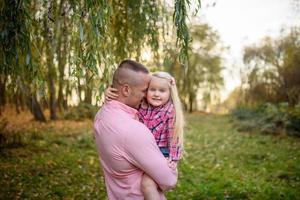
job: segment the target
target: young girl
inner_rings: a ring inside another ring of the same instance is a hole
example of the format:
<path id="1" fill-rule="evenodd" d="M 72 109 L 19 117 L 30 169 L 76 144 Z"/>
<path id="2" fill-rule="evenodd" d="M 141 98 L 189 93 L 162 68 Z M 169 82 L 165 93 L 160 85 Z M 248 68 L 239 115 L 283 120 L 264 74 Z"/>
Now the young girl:
<path id="1" fill-rule="evenodd" d="M 153 134 L 157 144 L 163 154 L 169 161 L 171 167 L 176 168 L 178 162 L 182 155 L 183 143 L 183 132 L 184 120 L 182 108 L 174 78 L 168 72 L 154 72 L 152 76 L 148 89 L 146 99 L 142 103 L 138 111 L 138 119 L 147 126 Z M 159 199 L 159 195 L 157 185 L 148 175 L 144 174 L 141 185 L 141 189 L 146 199 Z M 106 98 L 108 101 L 117 97 L 117 90 L 113 88 L 108 88 L 106 94 Z"/>

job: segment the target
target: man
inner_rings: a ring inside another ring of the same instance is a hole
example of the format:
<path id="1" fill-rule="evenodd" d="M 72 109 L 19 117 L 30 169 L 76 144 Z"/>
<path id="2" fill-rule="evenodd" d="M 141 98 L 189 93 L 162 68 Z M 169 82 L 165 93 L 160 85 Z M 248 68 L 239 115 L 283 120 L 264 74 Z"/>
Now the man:
<path id="1" fill-rule="evenodd" d="M 177 179 L 177 171 L 169 167 L 167 162 L 157 146 L 153 136 L 148 128 L 137 120 L 136 116 L 138 107 L 146 94 L 150 78 L 148 70 L 140 63 L 130 60 L 123 60 L 115 72 L 113 78 L 113 87 L 118 89 L 119 93 L 117 99 L 105 103 L 101 109 L 96 115 L 94 123 L 95 137 L 100 160 L 103 169 L 108 196 L 110 200 L 144 199 L 141 189 L 141 181 L 143 173 L 147 174 L 156 182 L 159 187 L 160 193 L 160 199 L 165 199 L 162 191 L 170 189 L 176 185 Z"/>

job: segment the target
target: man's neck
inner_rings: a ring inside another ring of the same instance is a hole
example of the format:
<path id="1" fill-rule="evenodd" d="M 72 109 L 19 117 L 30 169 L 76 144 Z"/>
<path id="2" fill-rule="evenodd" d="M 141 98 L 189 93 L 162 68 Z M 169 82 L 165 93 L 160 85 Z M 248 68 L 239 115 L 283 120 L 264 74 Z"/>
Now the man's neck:
<path id="1" fill-rule="evenodd" d="M 129 106 L 127 103 L 126 99 L 122 98 L 123 97 L 119 97 L 116 99 L 115 100 L 124 104 L 128 106 Z"/>

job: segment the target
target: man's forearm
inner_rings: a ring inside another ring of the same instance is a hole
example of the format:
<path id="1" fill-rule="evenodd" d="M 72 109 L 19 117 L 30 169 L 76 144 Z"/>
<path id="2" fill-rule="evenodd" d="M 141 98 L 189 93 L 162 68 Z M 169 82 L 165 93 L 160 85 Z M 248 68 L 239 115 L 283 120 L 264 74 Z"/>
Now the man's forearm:
<path id="1" fill-rule="evenodd" d="M 175 170 L 173 170 L 174 175 L 173 177 L 169 177 L 169 179 L 165 180 L 164 183 L 158 184 L 158 186 L 162 191 L 166 191 L 171 189 L 175 187 L 177 183 L 178 173 L 177 169 Z"/>

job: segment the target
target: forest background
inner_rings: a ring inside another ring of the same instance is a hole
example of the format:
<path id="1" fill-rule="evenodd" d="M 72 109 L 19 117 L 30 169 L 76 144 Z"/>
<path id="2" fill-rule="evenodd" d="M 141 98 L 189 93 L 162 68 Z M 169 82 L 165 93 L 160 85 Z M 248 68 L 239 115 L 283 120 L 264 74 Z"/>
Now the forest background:
<path id="1" fill-rule="evenodd" d="M 91 182 L 88 195 L 105 196 L 103 182 L 94 182 L 102 179 L 93 144 L 91 123 L 95 114 L 104 102 L 104 91 L 111 83 L 112 74 L 121 60 L 130 58 L 145 64 L 152 72 L 159 70 L 167 71 L 175 77 L 181 100 L 187 116 L 187 152 L 199 151 L 206 146 L 201 159 L 196 155 L 190 154 L 183 163 L 180 169 L 184 175 L 181 179 L 181 184 L 175 192 L 167 195 L 173 199 L 185 196 L 191 191 L 189 198 L 194 199 L 209 197 L 214 198 L 252 198 L 256 199 L 285 197 L 292 200 L 299 196 L 299 172 L 300 100 L 300 26 L 284 27 L 277 37 L 266 36 L 261 40 L 244 47 L 241 53 L 244 66 L 241 71 L 241 83 L 225 100 L 221 98 L 221 93 L 224 88 L 225 55 L 229 47 L 223 43 L 217 30 L 207 23 L 194 20 L 204 6 L 215 7 L 218 2 L 180 0 L 168 1 L 146 1 L 124 0 L 120 1 L 98 0 L 77 1 L 73 0 L 22 0 L 5 0 L 0 3 L 1 28 L 0 37 L 1 44 L 0 63 L 0 122 L 1 174 L 3 187 L 0 198 L 44 197 L 49 198 L 76 198 L 74 191 L 86 191 L 81 186 L 81 182 L 87 182 L 92 180 L 81 177 L 86 173 L 97 178 Z M 262 170 L 262 179 L 257 181 L 255 172 L 257 168 Z M 65 148 L 67 153 L 62 158 L 53 156 Z M 249 182 L 238 187 L 239 179 L 249 178 Z M 291 4 L 295 10 L 299 10 L 299 1 L 293 0 Z M 237 171 L 232 172 L 234 163 L 243 163 Z M 63 179 L 57 179 L 48 175 L 52 169 L 55 175 L 59 175 Z M 188 176 L 202 172 L 201 181 L 196 177 Z M 66 189 L 64 178 L 69 184 L 74 183 L 71 188 Z M 262 148 L 262 152 L 251 151 L 257 147 Z M 230 178 L 226 181 L 220 179 L 223 175 Z M 225 154 L 237 149 L 236 154 Z M 242 155 L 249 157 L 248 161 L 242 159 Z M 69 180 L 70 174 L 74 176 L 76 180 Z M 270 184 L 269 180 L 275 181 L 275 185 Z M 49 146 L 49 154 L 44 155 Z M 33 165 L 35 170 L 29 170 Z M 235 145 L 228 144 L 236 141 Z M 276 148 L 278 152 L 271 152 Z M 294 152 L 291 156 L 287 152 Z M 269 164 L 274 161 L 275 166 Z"/>

